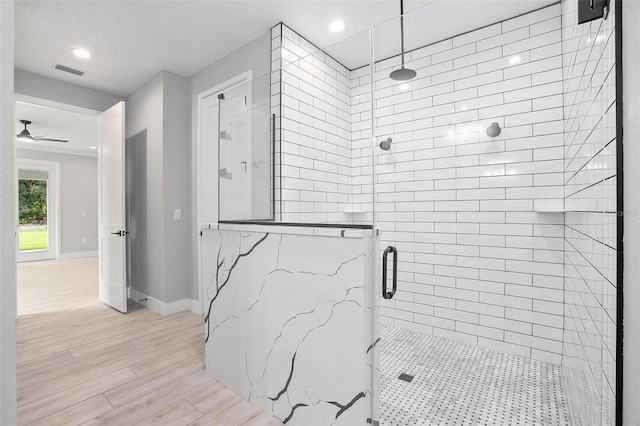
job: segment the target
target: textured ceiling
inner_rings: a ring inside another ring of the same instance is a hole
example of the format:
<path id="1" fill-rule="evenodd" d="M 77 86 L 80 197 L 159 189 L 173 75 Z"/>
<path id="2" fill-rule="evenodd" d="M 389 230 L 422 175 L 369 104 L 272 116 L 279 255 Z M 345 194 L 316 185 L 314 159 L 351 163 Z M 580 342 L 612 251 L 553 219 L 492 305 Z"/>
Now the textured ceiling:
<path id="1" fill-rule="evenodd" d="M 349 67 L 360 66 L 368 60 L 368 35 L 349 38 L 400 13 L 398 0 L 322 1 L 300 0 L 276 1 L 260 0 L 156 1 L 48 1 L 18 0 L 16 4 L 16 67 L 29 71 L 125 97 L 162 69 L 187 77 L 264 33 L 281 20 L 321 47 L 326 47 L 346 38 L 350 40 L 331 47 L 331 53 Z M 525 12 L 553 2 L 545 0 L 406 0 L 405 13 L 421 9 L 407 17 L 407 43 L 409 48 L 435 41 Z M 380 27 L 376 34 L 379 56 L 398 54 L 399 34 L 397 21 Z M 328 32 L 327 25 L 334 17 L 346 20 L 347 30 L 339 34 Z M 54 61 L 86 72 L 86 76 L 78 77 L 53 69 Z M 69 50 L 74 47 L 86 47 L 94 56 L 88 60 L 77 59 Z"/>
<path id="2" fill-rule="evenodd" d="M 378 22 L 397 12 L 398 4 L 394 1 L 113 1 L 41 1 L 24 0 L 16 2 L 16 67 L 40 74 L 124 96 L 128 95 L 162 69 L 187 77 L 266 32 L 280 21 L 287 22 L 320 45 L 329 45 L 358 29 L 362 22 Z M 327 30 L 328 22 L 339 16 L 349 24 L 344 34 L 334 34 Z M 54 61 L 87 72 L 86 76 L 78 77 L 52 69 Z M 83 60 L 75 57 L 69 50 L 74 47 L 85 47 L 92 52 L 94 58 Z M 408 2 L 417 6 L 429 2 L 417 0 Z"/>
<path id="3" fill-rule="evenodd" d="M 278 1 L 259 0 L 145 1 L 140 0 L 118 1 L 99 1 L 18 0 L 16 4 L 16 46 L 15 63 L 18 68 L 125 97 L 163 69 L 187 77 L 263 34 L 279 22 L 284 22 L 348 67 L 354 68 L 367 64 L 370 56 L 368 28 L 374 26 L 375 60 L 399 54 L 399 19 L 399 0 L 375 0 L 343 1 L 282 0 Z M 557 2 L 549 0 L 406 0 L 405 5 L 406 50 L 431 43 Z M 34 122 L 29 128 L 32 133 L 54 138 L 69 139 L 69 143 L 40 142 L 28 144 L 19 142 L 17 147 L 50 150 L 89 155 L 94 154 L 88 147 L 96 145 L 97 123 L 95 116 L 38 105 L 31 101 L 16 103 L 16 134 L 23 128 L 18 120 L 27 119 Z M 54 61 L 86 72 L 86 76 L 78 77 L 53 69 Z M 330 33 L 326 26 L 335 18 L 344 19 L 347 29 L 341 34 Z M 90 60 L 77 59 L 69 50 L 75 47 L 85 47 L 93 53 Z"/>

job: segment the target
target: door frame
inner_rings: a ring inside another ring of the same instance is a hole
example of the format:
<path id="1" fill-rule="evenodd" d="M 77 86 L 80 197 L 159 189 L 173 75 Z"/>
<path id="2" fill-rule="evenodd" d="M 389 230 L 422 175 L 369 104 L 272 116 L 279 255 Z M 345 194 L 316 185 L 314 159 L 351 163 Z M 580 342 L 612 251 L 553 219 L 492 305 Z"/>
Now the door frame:
<path id="1" fill-rule="evenodd" d="M 49 248 L 46 250 L 37 250 L 21 253 L 19 249 L 19 220 L 18 215 L 19 203 L 16 203 L 16 236 L 18 240 L 17 255 L 17 262 L 22 262 L 42 260 L 59 259 L 60 253 L 60 163 L 51 161 L 16 158 L 15 170 L 16 168 L 15 193 L 18 194 L 18 170 L 22 169 L 27 170 L 45 171 L 48 173 L 47 194 L 47 212 L 48 242 Z"/>
<path id="2" fill-rule="evenodd" d="M 200 233 L 206 227 L 217 226 L 218 215 L 216 207 L 215 223 L 202 224 L 202 192 L 203 186 L 201 173 L 202 171 L 201 162 L 203 138 L 203 127 L 204 123 L 202 119 L 203 105 L 205 99 L 235 88 L 253 81 L 253 70 L 248 70 L 226 81 L 201 92 L 197 96 L 197 102 L 196 131 L 197 135 L 195 165 L 196 181 L 196 218 L 194 231 L 196 236 L 197 246 L 197 262 L 198 294 L 199 300 L 197 304 L 200 314 L 204 315 L 206 311 L 204 306 L 205 300 L 202 273 L 202 251 Z"/>

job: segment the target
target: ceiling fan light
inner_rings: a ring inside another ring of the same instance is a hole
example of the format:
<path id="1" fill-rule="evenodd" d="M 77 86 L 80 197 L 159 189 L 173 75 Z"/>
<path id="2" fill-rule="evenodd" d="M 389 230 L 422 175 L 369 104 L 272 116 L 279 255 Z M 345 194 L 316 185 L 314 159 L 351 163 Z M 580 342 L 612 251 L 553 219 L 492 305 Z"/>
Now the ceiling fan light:
<path id="1" fill-rule="evenodd" d="M 24 142 L 32 142 L 35 140 L 28 130 L 25 128 L 17 135 L 16 135 L 18 140 Z"/>

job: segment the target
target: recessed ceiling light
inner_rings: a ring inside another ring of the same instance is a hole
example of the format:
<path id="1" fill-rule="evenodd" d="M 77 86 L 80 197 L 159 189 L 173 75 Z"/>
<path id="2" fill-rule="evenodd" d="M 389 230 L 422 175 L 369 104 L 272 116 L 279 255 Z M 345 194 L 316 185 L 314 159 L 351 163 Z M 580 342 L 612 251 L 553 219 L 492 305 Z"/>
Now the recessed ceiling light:
<path id="1" fill-rule="evenodd" d="M 516 64 L 520 62 L 521 62 L 522 58 L 519 56 L 514 56 L 510 58 L 509 61 L 510 64 Z"/>
<path id="2" fill-rule="evenodd" d="M 90 146 L 89 149 L 95 150 L 98 148 L 95 146 Z"/>
<path id="3" fill-rule="evenodd" d="M 80 48 L 74 48 L 70 50 L 72 51 L 72 53 L 78 57 L 86 59 L 91 58 L 91 54 L 87 50 Z"/>
<path id="4" fill-rule="evenodd" d="M 330 31 L 335 32 L 341 32 L 345 29 L 346 25 L 344 21 L 340 20 L 334 20 L 329 23 L 329 27 Z"/>

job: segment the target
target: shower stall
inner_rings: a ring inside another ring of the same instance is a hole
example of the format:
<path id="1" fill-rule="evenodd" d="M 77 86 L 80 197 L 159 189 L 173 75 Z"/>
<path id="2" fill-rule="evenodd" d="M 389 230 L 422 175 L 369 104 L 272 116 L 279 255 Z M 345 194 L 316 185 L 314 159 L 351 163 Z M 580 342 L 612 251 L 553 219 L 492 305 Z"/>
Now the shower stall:
<path id="1" fill-rule="evenodd" d="M 612 1 L 605 17 L 578 25 L 578 1 L 559 2 L 468 2 L 462 12 L 455 2 L 433 2 L 331 46 L 317 47 L 300 30 L 281 23 L 271 29 L 271 73 L 234 87 L 219 99 L 219 129 L 206 144 L 219 149 L 217 180 L 208 171 L 202 185 L 217 186 L 219 203 L 202 203 L 217 212 L 218 222 L 201 224 L 201 273 L 204 291 L 208 373 L 286 424 L 468 425 L 483 424 L 616 425 L 618 313 L 616 151 L 616 9 Z M 391 77 L 414 70 L 414 78 L 398 80 Z"/>

